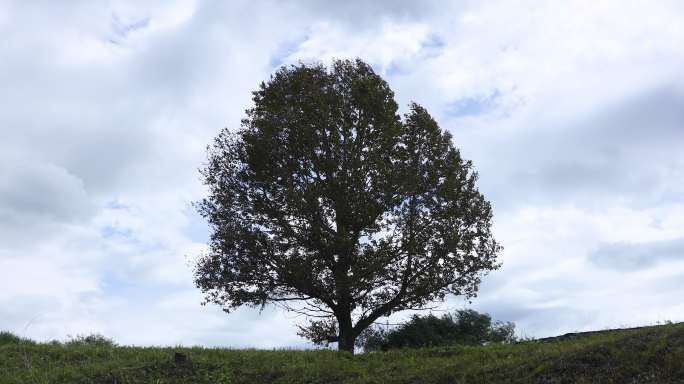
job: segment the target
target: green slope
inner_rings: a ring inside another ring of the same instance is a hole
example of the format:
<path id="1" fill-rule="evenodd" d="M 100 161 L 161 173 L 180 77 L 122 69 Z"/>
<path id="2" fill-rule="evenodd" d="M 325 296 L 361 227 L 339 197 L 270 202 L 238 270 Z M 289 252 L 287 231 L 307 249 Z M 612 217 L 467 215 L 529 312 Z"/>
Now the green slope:
<path id="1" fill-rule="evenodd" d="M 243 350 L 192 348 L 155 348 L 88 346 L 66 346 L 0 340 L 0 383 L 314 383 L 684 383 L 684 323 L 629 330 L 617 330 L 554 340 L 525 342 L 512 345 L 493 345 L 481 347 L 454 347 L 396 351 L 352 356 L 331 351 Z M 187 363 L 174 363 L 174 352 L 181 352 L 188 357 Z"/>

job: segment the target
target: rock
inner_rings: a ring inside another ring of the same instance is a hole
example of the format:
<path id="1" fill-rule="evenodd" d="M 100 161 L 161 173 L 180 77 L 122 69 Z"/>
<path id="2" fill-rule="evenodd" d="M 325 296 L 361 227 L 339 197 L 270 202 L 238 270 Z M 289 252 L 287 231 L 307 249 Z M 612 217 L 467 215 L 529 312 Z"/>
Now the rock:
<path id="1" fill-rule="evenodd" d="M 177 365 L 181 365 L 186 363 L 187 361 L 188 360 L 186 355 L 182 353 L 178 352 L 175 352 L 174 356 L 174 360 Z"/>

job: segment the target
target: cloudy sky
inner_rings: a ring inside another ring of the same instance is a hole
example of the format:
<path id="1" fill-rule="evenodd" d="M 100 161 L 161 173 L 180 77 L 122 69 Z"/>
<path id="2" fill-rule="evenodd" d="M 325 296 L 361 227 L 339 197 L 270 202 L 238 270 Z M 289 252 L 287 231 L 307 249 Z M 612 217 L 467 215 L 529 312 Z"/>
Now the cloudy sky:
<path id="1" fill-rule="evenodd" d="M 506 248 L 500 257 L 504 267 L 485 278 L 480 295 L 468 306 L 516 323 L 521 336 L 543 336 L 573 331 L 684 320 L 684 48 L 684 3 L 680 1 L 532 1 L 379 2 L 349 1 L 337 2 L 72 1 L 0 1 L 0 328 L 42 340 L 98 331 L 124 344 L 192 344 L 267 347 L 306 347 L 294 331 L 299 317 L 274 310 L 240 310 L 227 316 L 215 307 L 200 305 L 201 295 L 192 283 L 192 262 L 205 246 L 208 228 L 190 205 L 205 194 L 197 170 L 205 159 L 205 147 L 223 127 L 237 128 L 254 89 L 278 67 L 290 63 L 361 57 L 388 81 L 404 111 L 411 100 L 425 106 L 480 172 L 480 189 L 494 204 L 495 235 Z M 463 308 L 466 304 L 453 297 L 442 308 Z"/>

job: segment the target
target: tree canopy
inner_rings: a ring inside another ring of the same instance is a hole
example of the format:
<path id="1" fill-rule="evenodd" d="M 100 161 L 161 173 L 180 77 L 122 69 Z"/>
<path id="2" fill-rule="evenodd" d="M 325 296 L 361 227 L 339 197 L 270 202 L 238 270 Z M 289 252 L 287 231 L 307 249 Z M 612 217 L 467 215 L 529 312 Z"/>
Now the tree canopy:
<path id="1" fill-rule="evenodd" d="M 237 132 L 223 129 L 208 148 L 208 160 L 202 172 L 209 195 L 196 206 L 212 227 L 208 251 L 197 259 L 194 280 L 205 296 L 205 303 L 216 303 L 228 311 L 243 305 L 258 306 L 277 304 L 306 315 L 310 321 L 299 333 L 315 342 L 338 342 L 338 349 L 352 351 L 358 335 L 379 318 L 406 309 L 419 309 L 450 294 L 473 297 L 485 272 L 498 268 L 496 257 L 501 248 L 491 235 L 492 207 L 476 187 L 477 174 L 471 162 L 463 159 L 453 144 L 451 134 L 442 130 L 424 108 L 413 102 L 402 120 L 390 86 L 363 61 L 337 60 L 328 68 L 319 64 L 282 67 L 253 93 L 253 103 Z"/>

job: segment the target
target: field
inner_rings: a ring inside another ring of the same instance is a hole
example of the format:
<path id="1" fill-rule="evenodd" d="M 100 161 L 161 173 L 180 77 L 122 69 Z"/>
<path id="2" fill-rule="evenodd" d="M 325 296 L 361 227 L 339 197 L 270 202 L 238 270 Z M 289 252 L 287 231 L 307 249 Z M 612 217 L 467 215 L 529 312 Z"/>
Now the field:
<path id="1" fill-rule="evenodd" d="M 492 345 L 480 347 L 462 347 L 432 348 L 361 354 L 354 356 L 326 350 L 308 351 L 278 350 L 237 350 L 229 349 L 109 346 L 104 344 L 87 345 L 39 344 L 26 340 L 20 341 L 6 333 L 0 339 L 0 383 L 285 383 L 684 383 L 684 322 L 629 330 L 616 330 L 507 345 Z M 176 362 L 175 352 L 185 355 L 186 361 Z"/>

